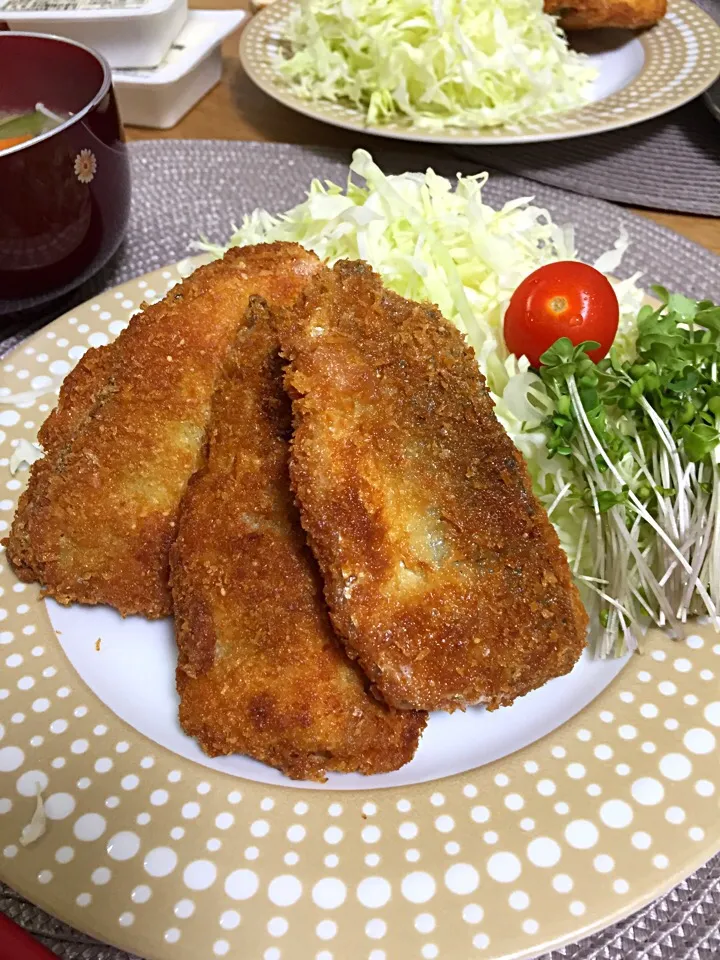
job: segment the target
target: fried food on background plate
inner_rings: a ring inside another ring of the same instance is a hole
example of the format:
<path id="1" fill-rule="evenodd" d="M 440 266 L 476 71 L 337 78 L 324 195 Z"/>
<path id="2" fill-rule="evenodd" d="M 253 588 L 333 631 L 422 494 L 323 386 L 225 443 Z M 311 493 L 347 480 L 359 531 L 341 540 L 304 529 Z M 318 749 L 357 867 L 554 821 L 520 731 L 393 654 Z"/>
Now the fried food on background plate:
<path id="1" fill-rule="evenodd" d="M 7 544 L 9 560 L 21 580 L 41 582 L 48 594 L 62 603 L 110 604 L 124 615 L 139 614 L 155 619 L 172 612 L 168 580 L 168 551 L 174 537 L 178 506 L 188 480 L 198 467 L 215 382 L 252 294 L 260 294 L 276 305 L 290 305 L 321 263 L 313 254 L 294 244 L 278 243 L 231 250 L 222 260 L 200 268 L 159 303 L 145 308 L 111 346 L 89 350 L 62 386 L 57 409 L 49 416 L 38 435 L 47 455 L 33 465 L 28 489 L 22 496 Z"/>
<path id="2" fill-rule="evenodd" d="M 397 769 L 412 758 L 427 719 L 424 713 L 392 710 L 369 694 L 367 680 L 346 656 L 331 627 L 323 597 L 320 577 L 302 531 L 288 476 L 288 445 L 291 429 L 290 402 L 283 389 L 278 344 L 266 304 L 253 300 L 215 395 L 209 429 L 206 465 L 190 481 L 181 508 L 178 537 L 171 551 L 172 587 L 179 658 L 177 675 L 181 726 L 212 756 L 239 752 L 271 765 L 293 778 L 322 780 L 327 770 L 372 774 Z"/>
<path id="3" fill-rule="evenodd" d="M 667 11 L 667 0 L 545 0 L 544 8 L 547 13 L 558 14 L 560 26 L 566 30 L 589 30 L 603 28 L 642 29 L 654 25 L 664 17 Z"/>
<path id="4" fill-rule="evenodd" d="M 588 620 L 554 529 L 534 496 L 525 462 L 498 421 L 473 353 L 459 332 L 431 306 L 412 303 L 384 289 L 379 278 L 363 262 L 342 262 L 315 277 L 297 303 L 278 318 L 282 353 L 290 362 L 284 379 L 293 398 L 294 430 L 290 472 L 304 527 L 325 581 L 325 593 L 334 626 L 379 693 L 390 704 L 402 708 L 451 710 L 480 702 L 495 709 L 571 670 L 583 650 Z"/>

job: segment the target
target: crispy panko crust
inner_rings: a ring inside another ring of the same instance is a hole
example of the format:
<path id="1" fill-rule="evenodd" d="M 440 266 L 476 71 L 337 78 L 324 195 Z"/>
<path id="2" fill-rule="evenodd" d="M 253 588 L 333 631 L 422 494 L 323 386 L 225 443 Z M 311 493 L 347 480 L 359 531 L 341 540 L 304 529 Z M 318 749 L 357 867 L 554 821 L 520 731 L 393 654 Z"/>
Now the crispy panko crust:
<path id="1" fill-rule="evenodd" d="M 177 674 L 181 726 L 211 755 L 242 753 L 278 768 L 294 779 L 323 780 L 326 770 L 371 774 L 397 769 L 412 759 L 427 718 L 423 713 L 392 710 L 368 693 L 366 679 L 346 656 L 331 627 L 323 597 L 320 577 L 302 531 L 288 477 L 288 443 L 291 427 L 290 402 L 283 388 L 277 339 L 264 301 L 252 301 L 247 326 L 241 329 L 213 401 L 206 466 L 193 477 L 183 500 L 177 539 L 171 550 L 172 583 L 179 661 Z"/>
<path id="2" fill-rule="evenodd" d="M 667 11 L 667 0 L 545 0 L 544 8 L 547 13 L 558 14 L 560 26 L 566 30 L 589 30 L 603 28 L 642 29 L 654 25 L 664 17 Z"/>
<path id="3" fill-rule="evenodd" d="M 291 305 L 321 261 L 295 244 L 274 244 L 231 250 L 224 259 L 201 268 L 157 304 L 144 309 L 112 345 L 88 351 L 63 384 L 57 409 L 50 415 L 38 435 L 47 455 L 33 466 L 27 491 L 22 495 L 7 545 L 9 559 L 21 580 L 40 582 L 50 596 L 62 603 L 110 604 L 122 613 L 157 618 L 172 612 L 168 581 L 168 551 L 174 537 L 178 506 L 188 480 L 198 466 L 215 382 L 252 294 L 260 294 L 276 305 Z"/>
<path id="4" fill-rule="evenodd" d="M 497 420 L 472 350 L 433 306 L 412 303 L 384 289 L 379 278 L 363 262 L 343 262 L 315 277 L 295 306 L 277 317 L 283 355 L 289 360 L 285 383 L 293 397 L 294 432 L 290 470 L 305 529 L 324 578 L 326 596 L 334 626 L 385 701 L 399 708 L 451 710 L 480 702 L 495 709 L 571 670 L 583 650 L 588 620 L 554 530 L 533 494 L 525 462 Z"/>

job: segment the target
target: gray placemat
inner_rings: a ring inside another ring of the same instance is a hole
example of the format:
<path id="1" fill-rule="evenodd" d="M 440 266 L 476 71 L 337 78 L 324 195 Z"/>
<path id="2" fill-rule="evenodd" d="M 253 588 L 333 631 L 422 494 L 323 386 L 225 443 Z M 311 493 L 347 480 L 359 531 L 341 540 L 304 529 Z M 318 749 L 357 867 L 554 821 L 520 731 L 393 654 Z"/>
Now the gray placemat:
<path id="1" fill-rule="evenodd" d="M 116 259 L 93 285 L 112 285 L 187 256 L 190 242 L 202 234 L 219 241 L 227 237 L 230 221 L 258 206 L 280 211 L 301 200 L 312 177 L 346 180 L 348 156 L 345 152 L 285 145 L 215 141 L 147 141 L 131 145 L 134 193 L 128 238 Z M 661 281 L 670 288 L 694 297 L 707 296 L 720 302 L 720 258 L 675 233 L 600 201 L 576 196 L 510 175 L 496 174 L 485 191 L 488 201 L 496 205 L 514 197 L 532 195 L 550 210 L 556 223 L 576 223 L 578 250 L 588 260 L 611 247 L 622 227 L 633 242 L 619 273 L 623 276 L 645 270 L 648 282 Z M 665 897 L 605 931 L 547 955 L 543 960 L 716 960 L 720 955 L 720 856 Z M 138 960 L 123 952 L 103 945 L 59 922 L 0 884 L 0 909 L 39 938 L 62 960 Z M 476 164 L 449 158 L 447 154 L 420 156 L 416 151 L 375 154 L 385 168 L 398 172 L 430 165 L 446 175 L 477 170 Z M 28 334 L 26 328 L 0 342 L 2 353 Z M 75 293 L 75 304 L 90 296 L 86 289 Z"/>
<path id="2" fill-rule="evenodd" d="M 702 97 L 695 101 L 662 117 L 609 133 L 547 143 L 479 148 L 454 148 L 454 152 L 473 161 L 584 195 L 647 208 L 720 217 L 720 126 L 711 114 Z M 696 0 L 700 6 L 720 23 L 720 0 Z"/>

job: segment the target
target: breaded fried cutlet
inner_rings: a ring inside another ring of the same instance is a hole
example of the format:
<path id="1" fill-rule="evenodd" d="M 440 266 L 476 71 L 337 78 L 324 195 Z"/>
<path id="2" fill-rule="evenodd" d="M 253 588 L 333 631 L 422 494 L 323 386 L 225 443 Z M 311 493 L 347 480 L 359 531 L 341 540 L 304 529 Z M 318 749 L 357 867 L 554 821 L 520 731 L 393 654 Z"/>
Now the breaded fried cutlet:
<path id="1" fill-rule="evenodd" d="M 571 670 L 583 650 L 588 620 L 554 530 L 533 493 L 525 462 L 497 420 L 474 354 L 458 331 L 433 306 L 416 304 L 384 289 L 379 278 L 363 262 L 342 262 L 313 279 L 295 306 L 277 317 L 283 354 L 289 362 L 284 381 L 293 398 L 294 430 L 291 458 L 291 477 L 307 536 L 324 577 L 325 593 L 334 626 L 379 693 L 391 705 L 401 708 L 452 710 L 479 703 L 496 708 Z"/>
<path id="2" fill-rule="evenodd" d="M 589 30 L 602 28 L 641 29 L 652 26 L 661 20 L 667 12 L 667 0 L 545 0 L 544 6 L 545 12 L 558 15 L 560 26 L 566 30 Z"/>
<path id="3" fill-rule="evenodd" d="M 169 292 L 162 302 L 145 308 L 110 346 L 89 350 L 62 386 L 58 405 L 38 434 L 47 455 L 33 465 L 28 488 L 21 498 L 7 545 L 8 556 L 20 580 L 40 582 L 50 596 L 62 603 L 109 604 L 122 613 L 157 618 L 172 612 L 168 581 L 168 551 L 174 536 L 179 503 L 188 480 L 198 467 L 215 381 L 252 295 L 260 294 L 276 305 L 290 305 L 321 264 L 315 256 L 297 245 L 279 243 L 232 250 L 223 259 L 201 268 Z"/>
<path id="4" fill-rule="evenodd" d="M 288 477 L 288 444 L 291 428 L 290 401 L 284 393 L 277 339 L 265 303 L 253 300 L 215 395 L 209 429 L 206 465 L 191 480 L 182 503 L 178 536 L 171 550 L 172 586 L 179 657 L 177 675 L 181 726 L 212 756 L 239 752 L 276 767 L 292 778 L 322 780 L 328 770 L 372 774 L 396 769 L 411 760 L 427 718 L 424 713 L 392 710 L 368 693 L 366 677 L 347 658 L 332 629 L 323 598 L 320 577 L 302 531 Z"/>

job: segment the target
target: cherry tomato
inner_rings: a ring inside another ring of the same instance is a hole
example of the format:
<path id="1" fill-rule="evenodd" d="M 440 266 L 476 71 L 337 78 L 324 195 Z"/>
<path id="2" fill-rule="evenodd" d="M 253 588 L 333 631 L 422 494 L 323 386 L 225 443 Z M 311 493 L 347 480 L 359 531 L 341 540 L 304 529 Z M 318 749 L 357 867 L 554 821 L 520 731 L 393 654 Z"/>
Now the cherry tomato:
<path id="1" fill-rule="evenodd" d="M 567 337 L 576 345 L 584 341 L 597 341 L 601 346 L 588 354 L 596 364 L 608 354 L 616 335 L 619 319 L 619 307 L 616 295 L 610 283 L 604 275 L 591 266 L 576 261 L 563 261 L 546 265 L 533 272 L 520 284 L 512 296 L 504 318 L 504 337 L 508 350 L 518 356 L 525 355 L 535 369 L 540 366 L 540 357 L 558 338 Z"/>

